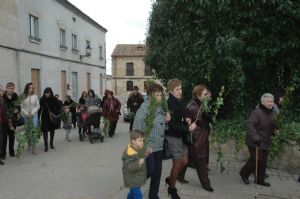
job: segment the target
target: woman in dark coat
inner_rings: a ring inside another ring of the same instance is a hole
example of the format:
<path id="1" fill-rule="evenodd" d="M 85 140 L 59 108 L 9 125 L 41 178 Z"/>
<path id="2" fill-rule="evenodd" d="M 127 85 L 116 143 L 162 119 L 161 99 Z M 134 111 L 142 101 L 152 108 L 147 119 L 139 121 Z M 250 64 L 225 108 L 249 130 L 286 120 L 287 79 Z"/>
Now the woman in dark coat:
<path id="1" fill-rule="evenodd" d="M 40 100 L 40 107 L 41 129 L 43 133 L 44 142 L 45 146 L 45 152 L 49 151 L 48 150 L 48 132 L 50 132 L 50 147 L 51 149 L 55 149 L 53 143 L 55 131 L 56 129 L 60 128 L 60 122 L 58 123 L 55 122 L 50 119 L 50 112 L 56 115 L 60 115 L 61 106 L 58 101 L 56 97 L 54 97 L 52 89 L 48 86 L 44 91 L 44 93 Z"/>
<path id="2" fill-rule="evenodd" d="M 250 157 L 246 163 L 242 168 L 240 172 L 240 175 L 245 184 L 249 184 L 250 182 L 248 178 L 250 174 L 255 173 L 256 163 L 256 147 L 260 148 L 259 149 L 258 168 L 258 172 L 256 182 L 257 184 L 265 186 L 270 186 L 270 183 L 265 181 L 265 174 L 271 140 L 272 135 L 278 134 L 278 131 L 275 122 L 276 117 L 277 113 L 273 110 L 274 102 L 274 98 L 272 94 L 266 92 L 261 98 L 261 103 L 256 109 L 252 111 L 250 116 L 246 123 L 247 132 L 245 141 L 249 151 Z"/>
<path id="3" fill-rule="evenodd" d="M 86 91 L 83 91 L 80 98 L 79 99 L 79 104 L 85 104 L 86 99 L 88 95 Z"/>
<path id="4" fill-rule="evenodd" d="M 170 173 L 170 177 L 166 177 L 165 182 L 169 185 L 168 192 L 171 196 L 172 199 L 179 199 L 175 185 L 178 177 L 179 172 L 185 167 L 188 161 L 188 152 L 186 144 L 183 141 L 183 139 L 189 131 L 193 131 L 196 127 L 196 123 L 191 123 L 191 120 L 184 117 L 185 107 L 182 98 L 182 92 L 181 81 L 177 79 L 172 79 L 168 81 L 169 97 L 167 101 L 171 116 L 171 119 L 168 124 L 169 129 L 165 131 L 166 139 L 168 143 L 168 151 L 172 157 L 172 168 Z M 182 183 L 185 182 L 184 179 L 180 179 Z"/>
<path id="5" fill-rule="evenodd" d="M 72 96 L 68 95 L 66 96 L 66 100 L 63 104 L 63 106 L 68 106 L 70 107 L 70 111 L 72 116 L 72 123 L 74 128 L 76 128 L 76 106 L 74 100 L 70 97 Z"/>
<path id="6" fill-rule="evenodd" d="M 112 91 L 109 91 L 107 95 L 107 99 L 104 102 L 102 110 L 103 116 L 105 117 L 109 120 L 110 124 L 109 131 L 109 136 L 112 137 L 114 136 L 117 123 L 119 118 L 121 105 L 120 101 L 116 98 L 114 98 L 113 93 Z"/>
<path id="7" fill-rule="evenodd" d="M 210 183 L 208 176 L 207 161 L 209 157 L 209 136 L 210 130 L 209 123 L 211 119 L 210 114 L 203 111 L 203 100 L 210 100 L 210 93 L 205 85 L 198 85 L 193 88 L 192 94 L 192 98 L 193 98 L 187 106 L 186 111 L 186 118 L 191 118 L 192 123 L 196 123 L 196 130 L 192 131 L 193 143 L 188 146 L 189 153 L 191 154 L 191 161 L 194 165 L 199 179 L 201 184 L 204 189 L 210 192 L 214 191 Z"/>

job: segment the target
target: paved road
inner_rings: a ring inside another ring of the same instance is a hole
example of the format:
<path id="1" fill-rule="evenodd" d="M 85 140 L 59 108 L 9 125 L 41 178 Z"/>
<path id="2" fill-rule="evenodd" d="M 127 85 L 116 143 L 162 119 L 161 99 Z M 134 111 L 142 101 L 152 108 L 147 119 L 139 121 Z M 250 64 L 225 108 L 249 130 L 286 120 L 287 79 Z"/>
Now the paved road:
<path id="1" fill-rule="evenodd" d="M 0 167 L 0 199 L 121 199 L 126 198 L 127 189 L 123 187 L 121 168 L 121 154 L 128 141 L 128 123 L 119 122 L 117 130 L 117 135 L 113 138 L 106 138 L 104 143 L 99 143 L 91 144 L 87 141 L 80 143 L 78 137 L 77 130 L 73 130 L 71 135 L 73 139 L 70 143 L 65 141 L 65 135 L 63 131 L 58 131 L 55 138 L 55 144 L 56 150 L 51 150 L 47 153 L 43 152 L 42 140 L 38 146 L 38 155 L 33 157 L 27 150 L 20 159 L 7 157 L 6 165 Z M 255 192 L 253 184 L 247 186 L 242 183 L 238 173 L 242 163 L 229 158 L 225 160 L 227 169 L 224 173 L 220 173 L 217 165 L 215 156 L 211 153 L 210 173 L 209 173 L 212 185 L 215 190 L 215 193 L 208 193 L 201 188 L 195 171 L 191 169 L 188 170 L 186 178 L 191 182 L 187 185 L 182 185 L 178 183 L 177 187 L 183 199 L 196 199 L 200 198 L 221 199 L 246 199 L 254 198 Z M 296 175 L 292 175 L 278 170 L 269 170 L 271 186 L 270 188 L 258 187 L 259 193 L 271 194 L 291 199 L 300 199 L 300 183 L 296 182 Z M 165 177 L 168 176 L 171 166 L 171 161 L 164 161 L 163 168 L 163 174 L 160 192 L 161 199 L 167 199 L 167 190 L 163 182 Z M 147 198 L 148 182 L 143 188 L 145 198 Z M 269 197 L 258 197 L 261 198 L 271 198 Z"/>
<path id="2" fill-rule="evenodd" d="M 48 154 L 43 151 L 43 141 L 41 140 L 37 148 L 38 155 L 34 156 L 26 151 L 20 159 L 8 157 L 5 161 L 6 165 L 0 167 L 0 199 L 101 199 L 110 198 L 115 192 L 119 190 L 122 185 L 121 160 L 121 155 L 128 140 L 128 124 L 120 122 L 117 129 L 117 135 L 113 138 L 106 138 L 104 143 L 99 143 L 91 144 L 87 141 L 79 143 L 77 129 L 72 130 L 71 136 L 72 142 L 65 141 L 65 134 L 63 130 L 57 131 L 54 144 L 57 150 L 49 150 Z"/>

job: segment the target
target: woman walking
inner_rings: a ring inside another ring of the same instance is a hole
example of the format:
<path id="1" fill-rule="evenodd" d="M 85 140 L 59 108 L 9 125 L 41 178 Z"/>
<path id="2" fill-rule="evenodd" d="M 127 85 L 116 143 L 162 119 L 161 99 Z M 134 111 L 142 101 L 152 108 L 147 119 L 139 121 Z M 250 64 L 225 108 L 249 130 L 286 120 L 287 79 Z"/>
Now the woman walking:
<path id="1" fill-rule="evenodd" d="M 160 182 L 162 170 L 163 148 L 163 144 L 165 129 L 165 123 L 170 122 L 170 114 L 164 111 L 162 105 L 163 92 L 163 88 L 160 84 L 152 83 L 147 89 L 147 93 L 149 100 L 145 101 L 138 110 L 135 117 L 133 125 L 133 130 L 137 129 L 145 132 L 146 126 L 145 120 L 149 111 L 153 111 L 155 116 L 153 120 L 153 125 L 150 133 L 147 137 L 147 145 L 151 148 L 153 153 L 150 154 L 146 160 L 147 176 L 151 179 L 149 191 L 149 199 L 159 199 L 158 193 L 159 191 Z M 157 108 L 153 107 L 150 107 L 150 101 L 155 100 L 155 104 L 158 104 Z"/>
<path id="2" fill-rule="evenodd" d="M 252 111 L 249 118 L 246 123 L 246 127 L 247 131 L 245 141 L 249 151 L 250 157 L 246 163 L 242 168 L 240 172 L 240 176 L 245 184 L 250 184 L 249 178 L 250 174 L 255 172 L 256 162 L 256 148 L 258 148 L 258 168 L 257 179 L 255 179 L 256 184 L 264 186 L 271 186 L 271 184 L 265 181 L 265 174 L 268 157 L 271 141 L 272 135 L 276 135 L 278 132 L 275 122 L 276 117 L 277 113 L 273 108 L 274 104 L 274 96 L 269 93 L 265 93 L 261 98 L 261 103 L 256 109 Z"/>
<path id="3" fill-rule="evenodd" d="M 79 104 L 85 104 L 85 103 L 87 96 L 87 92 L 85 91 L 83 91 L 80 98 L 79 99 Z"/>
<path id="4" fill-rule="evenodd" d="M 187 157 L 188 152 L 187 147 L 183 140 L 185 136 L 189 131 L 193 131 L 196 127 L 196 123 L 191 123 L 191 119 L 186 119 L 184 116 L 185 107 L 182 100 L 182 92 L 181 81 L 177 79 L 172 79 L 168 81 L 167 87 L 169 91 L 168 106 L 171 115 L 171 119 L 168 123 L 169 128 L 165 133 L 168 144 L 168 148 L 172 156 L 172 163 L 173 163 L 171 171 L 170 176 L 165 179 L 165 182 L 169 185 L 168 192 L 171 196 L 172 199 L 180 199 L 177 193 L 177 190 L 175 186 L 177 177 L 179 173 L 186 165 L 188 161 L 188 155 Z"/>
<path id="5" fill-rule="evenodd" d="M 57 117 L 60 113 L 61 107 L 57 99 L 57 98 L 54 97 L 52 89 L 48 87 L 44 90 L 44 94 L 40 100 L 40 104 L 41 108 L 40 111 L 41 117 L 40 115 L 41 121 L 41 127 L 43 134 L 45 148 L 44 151 L 48 153 L 48 132 L 50 132 L 50 147 L 51 149 L 55 149 L 54 145 L 53 144 L 55 132 L 56 129 L 60 128 L 60 119 L 61 118 Z"/>
<path id="6" fill-rule="evenodd" d="M 109 128 L 109 136 L 112 137 L 115 135 L 115 130 L 119 119 L 121 104 L 119 100 L 113 96 L 113 92 L 111 91 L 110 90 L 107 94 L 107 98 L 104 102 L 102 110 L 103 114 L 103 116 L 107 118 L 110 123 Z"/>
<path id="7" fill-rule="evenodd" d="M 186 117 L 191 119 L 192 122 L 197 124 L 195 130 L 191 132 L 192 136 L 191 135 L 191 140 L 188 149 L 191 155 L 191 161 L 194 165 L 199 179 L 201 184 L 204 189 L 210 192 L 214 191 L 211 186 L 210 181 L 208 177 L 207 161 L 209 157 L 209 135 L 210 131 L 209 122 L 211 121 L 210 114 L 205 112 L 204 109 L 203 101 L 210 99 L 211 95 L 206 86 L 206 85 L 201 84 L 194 87 L 192 93 L 192 99 L 188 105 L 186 109 Z"/>
<path id="8" fill-rule="evenodd" d="M 21 104 L 21 111 L 23 116 L 25 120 L 25 124 L 29 125 L 32 121 L 33 126 L 31 127 L 36 128 L 37 128 L 39 124 L 38 117 L 38 110 L 40 109 L 40 105 L 39 101 L 38 96 L 34 94 L 34 87 L 32 83 L 28 83 L 25 85 L 24 92 L 25 98 Z M 30 127 L 31 126 L 27 126 L 25 129 L 26 133 L 28 148 L 29 152 L 31 149 L 32 153 L 32 154 L 36 155 L 36 140 L 38 139 L 36 133 L 33 129 L 29 129 Z"/>

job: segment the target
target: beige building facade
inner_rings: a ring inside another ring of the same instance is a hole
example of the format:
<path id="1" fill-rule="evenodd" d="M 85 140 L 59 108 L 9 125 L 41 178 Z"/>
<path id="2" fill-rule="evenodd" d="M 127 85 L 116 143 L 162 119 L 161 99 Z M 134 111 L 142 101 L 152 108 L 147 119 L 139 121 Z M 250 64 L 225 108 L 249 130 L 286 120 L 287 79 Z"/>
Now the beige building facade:
<path id="1" fill-rule="evenodd" d="M 106 66 L 105 53 L 106 55 L 106 34 L 107 30 L 92 19 L 72 4 L 66 0 L 0 0 L 0 84 L 4 85 L 8 82 L 14 82 L 18 93 L 22 92 L 26 83 L 33 82 L 35 87 L 35 91 L 40 97 L 46 87 L 51 87 L 55 94 L 59 94 L 63 98 L 69 93 L 76 101 L 80 96 L 82 91 L 91 88 L 95 90 L 95 93 L 101 96 L 105 90 Z"/>
<path id="2" fill-rule="evenodd" d="M 114 49 L 112 56 L 112 75 L 111 84 L 114 92 L 117 96 L 121 97 L 125 97 L 129 95 L 132 91 L 135 85 L 139 87 L 140 92 L 145 92 L 147 80 L 152 80 L 153 78 L 152 68 L 144 64 L 144 59 L 146 52 L 146 46 L 143 44 L 118 44 Z"/>

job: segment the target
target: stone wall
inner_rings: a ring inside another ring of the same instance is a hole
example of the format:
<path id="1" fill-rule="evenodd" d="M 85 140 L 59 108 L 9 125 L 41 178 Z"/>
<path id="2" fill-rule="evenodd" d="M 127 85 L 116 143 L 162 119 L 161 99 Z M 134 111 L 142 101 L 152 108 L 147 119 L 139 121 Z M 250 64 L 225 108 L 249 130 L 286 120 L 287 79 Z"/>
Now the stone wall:
<path id="1" fill-rule="evenodd" d="M 295 174 L 299 174 L 300 172 L 300 146 L 298 145 L 294 142 L 289 142 L 289 144 L 284 147 L 284 152 L 283 152 L 281 157 L 279 158 L 275 158 L 275 160 L 269 165 L 267 166 L 274 168 L 288 171 Z M 246 161 L 249 157 L 248 149 L 247 149 L 246 145 L 241 149 L 237 152 L 236 153 L 235 142 L 232 140 L 227 143 L 220 146 L 222 150 L 224 155 L 232 156 L 238 160 L 241 161 Z M 211 145 L 210 147 L 213 152 L 217 152 L 217 148 L 216 145 Z"/>

